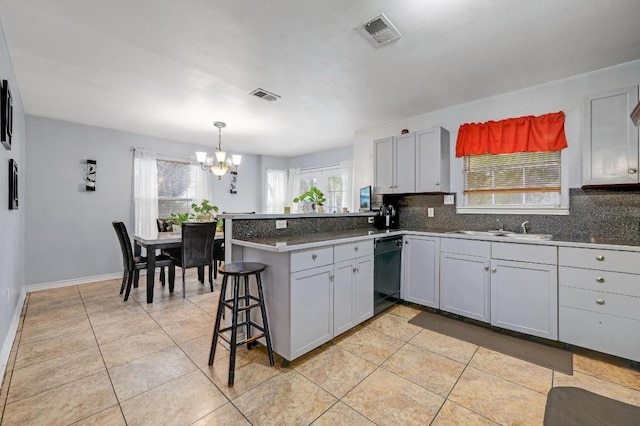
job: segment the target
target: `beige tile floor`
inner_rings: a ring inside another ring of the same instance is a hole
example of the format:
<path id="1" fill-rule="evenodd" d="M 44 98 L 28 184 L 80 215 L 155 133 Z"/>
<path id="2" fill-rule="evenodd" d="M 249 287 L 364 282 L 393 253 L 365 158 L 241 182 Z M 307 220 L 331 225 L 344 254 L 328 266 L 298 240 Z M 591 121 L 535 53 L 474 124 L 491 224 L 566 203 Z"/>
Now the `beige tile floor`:
<path id="1" fill-rule="evenodd" d="M 397 306 L 284 367 L 270 367 L 263 347 L 238 352 L 235 387 L 227 388 L 228 350 L 219 346 L 213 367 L 206 365 L 219 293 L 199 284 L 192 273 L 188 275 L 186 299 L 178 291 L 171 296 L 166 288 L 156 287 L 154 304 L 146 304 L 144 286 L 133 290 L 131 299 L 123 304 L 118 279 L 29 293 L 0 394 L 1 425 L 240 425 L 244 424 L 301 425 L 361 425 L 542 424 L 547 391 L 553 386 L 578 386 L 640 407 L 640 371 L 627 368 L 623 362 L 585 352 L 574 355 L 574 375 L 570 376 L 408 324 L 418 310 L 408 306 Z"/>

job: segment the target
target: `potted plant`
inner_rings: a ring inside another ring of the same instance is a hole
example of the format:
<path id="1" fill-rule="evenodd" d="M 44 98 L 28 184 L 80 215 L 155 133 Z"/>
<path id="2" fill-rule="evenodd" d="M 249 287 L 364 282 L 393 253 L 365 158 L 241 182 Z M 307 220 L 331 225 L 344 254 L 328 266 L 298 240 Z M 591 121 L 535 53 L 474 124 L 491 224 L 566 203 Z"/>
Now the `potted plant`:
<path id="1" fill-rule="evenodd" d="M 312 211 L 316 211 L 316 209 L 323 210 L 323 206 L 326 200 L 323 192 L 313 185 L 309 190 L 301 194 L 297 197 L 293 199 L 293 203 L 304 202 L 309 203 Z"/>
<path id="2" fill-rule="evenodd" d="M 182 223 L 189 220 L 190 218 L 190 214 L 188 213 L 171 213 L 171 215 L 166 219 L 167 223 L 171 223 L 172 225 L 173 232 L 178 232 L 182 229 L 180 229 Z"/>
<path id="3" fill-rule="evenodd" d="M 195 220 L 199 222 L 206 222 L 214 220 L 214 212 L 217 213 L 220 209 L 216 206 L 210 204 L 209 200 L 203 199 L 200 205 L 194 203 L 191 205 L 192 209 L 195 213 Z"/>

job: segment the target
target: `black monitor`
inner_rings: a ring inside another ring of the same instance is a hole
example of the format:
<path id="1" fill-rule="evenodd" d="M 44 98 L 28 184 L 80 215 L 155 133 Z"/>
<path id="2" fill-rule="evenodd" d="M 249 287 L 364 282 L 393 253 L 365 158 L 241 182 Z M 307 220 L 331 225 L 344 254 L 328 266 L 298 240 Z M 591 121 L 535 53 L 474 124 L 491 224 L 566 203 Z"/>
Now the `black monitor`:
<path id="1" fill-rule="evenodd" d="M 360 189 L 359 207 L 359 211 L 370 211 L 371 209 L 371 186 L 366 186 Z"/>

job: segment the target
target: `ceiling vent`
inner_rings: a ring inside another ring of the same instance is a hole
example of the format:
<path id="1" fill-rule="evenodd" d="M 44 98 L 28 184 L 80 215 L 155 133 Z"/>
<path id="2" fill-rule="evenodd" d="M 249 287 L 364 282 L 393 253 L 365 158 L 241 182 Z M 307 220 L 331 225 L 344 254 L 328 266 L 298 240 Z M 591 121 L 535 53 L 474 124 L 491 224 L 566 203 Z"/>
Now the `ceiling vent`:
<path id="1" fill-rule="evenodd" d="M 264 100 L 270 101 L 274 101 L 279 100 L 280 96 L 269 92 L 260 88 L 259 88 L 249 93 Z"/>
<path id="2" fill-rule="evenodd" d="M 384 45 L 395 40 L 399 39 L 401 35 L 397 28 L 393 25 L 385 15 L 381 13 L 380 15 L 368 21 L 359 28 L 366 38 L 372 42 L 377 47 Z"/>

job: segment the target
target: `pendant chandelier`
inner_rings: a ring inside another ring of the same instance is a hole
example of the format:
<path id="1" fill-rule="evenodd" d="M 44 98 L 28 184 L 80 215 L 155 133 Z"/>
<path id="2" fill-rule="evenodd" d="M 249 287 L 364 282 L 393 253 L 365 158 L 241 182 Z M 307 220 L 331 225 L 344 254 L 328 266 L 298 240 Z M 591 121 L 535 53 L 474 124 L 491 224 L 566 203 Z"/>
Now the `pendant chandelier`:
<path id="1" fill-rule="evenodd" d="M 208 156 L 206 152 L 196 152 L 196 157 L 198 162 L 203 170 L 208 170 L 220 178 L 227 173 L 226 172 L 230 170 L 233 172 L 237 173 L 237 168 L 241 162 L 241 155 L 232 155 L 227 159 L 226 152 L 222 151 L 221 144 L 221 129 L 226 127 L 226 123 L 217 121 L 212 124 L 218 128 L 219 136 L 217 149 L 215 153 L 215 158 Z"/>

